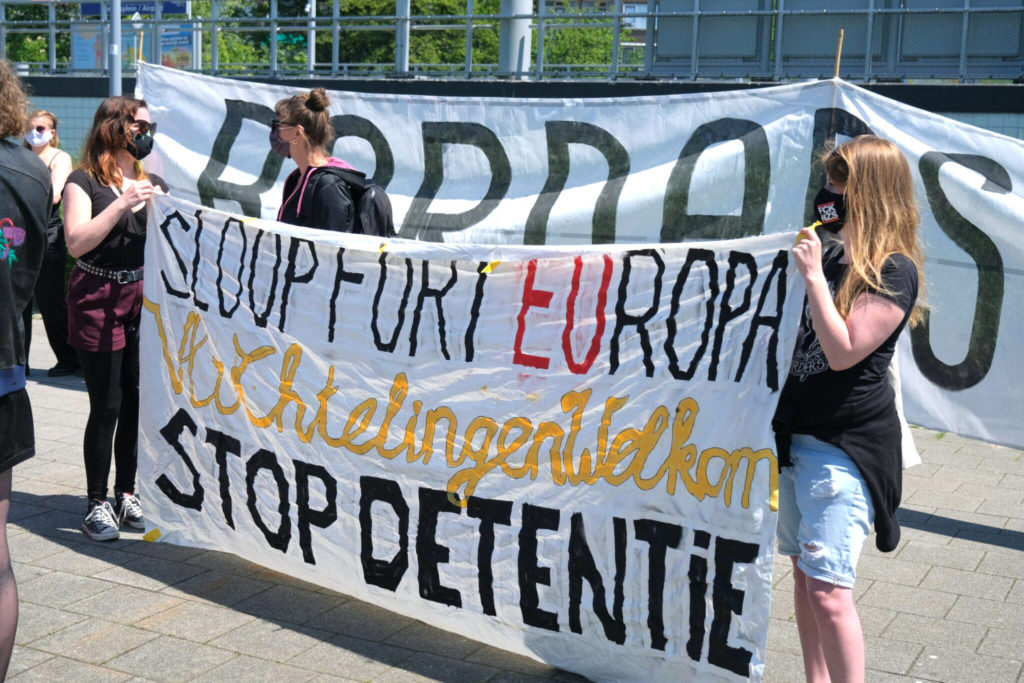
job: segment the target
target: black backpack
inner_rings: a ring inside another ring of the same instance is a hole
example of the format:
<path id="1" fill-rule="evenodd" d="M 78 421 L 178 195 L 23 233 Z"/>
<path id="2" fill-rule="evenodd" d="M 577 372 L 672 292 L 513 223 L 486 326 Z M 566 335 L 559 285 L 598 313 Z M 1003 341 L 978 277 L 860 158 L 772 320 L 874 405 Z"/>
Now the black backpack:
<path id="1" fill-rule="evenodd" d="M 362 173 L 343 169 L 332 169 L 334 173 L 345 181 L 350 189 L 355 210 L 354 226 L 353 233 L 364 234 L 388 238 L 397 236 L 394 224 L 391 202 L 385 191 Z"/>

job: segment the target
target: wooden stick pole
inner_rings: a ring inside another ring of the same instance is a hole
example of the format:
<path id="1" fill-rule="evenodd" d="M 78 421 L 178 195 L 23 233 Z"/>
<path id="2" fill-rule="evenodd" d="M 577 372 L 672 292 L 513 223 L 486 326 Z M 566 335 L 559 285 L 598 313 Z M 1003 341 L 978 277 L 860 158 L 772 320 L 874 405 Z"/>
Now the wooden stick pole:
<path id="1" fill-rule="evenodd" d="M 844 30 L 842 27 L 839 31 L 838 41 L 835 59 L 834 78 L 839 78 L 840 72 L 840 65 L 842 53 Z"/>

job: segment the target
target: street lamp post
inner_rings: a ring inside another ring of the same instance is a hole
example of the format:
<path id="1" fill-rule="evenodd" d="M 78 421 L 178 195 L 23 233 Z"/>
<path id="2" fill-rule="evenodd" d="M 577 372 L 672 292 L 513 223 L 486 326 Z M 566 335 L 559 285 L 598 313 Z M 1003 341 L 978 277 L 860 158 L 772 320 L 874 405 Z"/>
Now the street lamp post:
<path id="1" fill-rule="evenodd" d="M 122 94 L 122 71 L 121 48 L 121 22 L 122 16 L 120 0 L 110 0 L 110 18 L 108 57 L 109 91 L 110 96 Z"/>

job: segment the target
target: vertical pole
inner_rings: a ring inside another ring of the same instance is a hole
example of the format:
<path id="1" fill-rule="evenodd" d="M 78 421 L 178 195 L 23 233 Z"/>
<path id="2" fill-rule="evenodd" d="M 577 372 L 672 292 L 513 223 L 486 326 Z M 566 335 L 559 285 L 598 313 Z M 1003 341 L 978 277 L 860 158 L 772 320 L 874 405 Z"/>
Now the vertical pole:
<path id="1" fill-rule="evenodd" d="M 155 64 L 162 64 L 162 59 L 161 51 L 162 45 L 162 9 L 163 1 L 157 0 L 154 3 L 153 28 L 151 42 L 151 54 L 150 63 Z"/>
<path id="2" fill-rule="evenodd" d="M 782 53 L 784 21 L 784 0 L 778 0 L 776 13 L 774 50 L 775 52 L 775 67 L 774 80 L 777 82 L 781 81 L 783 68 L 783 57 Z"/>
<path id="3" fill-rule="evenodd" d="M 396 0 L 395 53 L 395 69 L 398 75 L 406 75 L 409 71 L 409 45 L 411 0 Z"/>
<path id="4" fill-rule="evenodd" d="M 699 59 L 699 22 L 700 0 L 693 0 L 693 12 L 691 30 L 691 80 L 696 80 L 698 71 Z"/>
<path id="5" fill-rule="evenodd" d="M 211 74 L 216 75 L 219 69 L 219 28 L 218 24 L 219 14 L 219 0 L 211 0 Z"/>
<path id="6" fill-rule="evenodd" d="M 6 26 L 6 10 L 4 2 L 0 2 L 0 58 L 6 59 L 7 57 L 6 35 L 7 31 Z"/>
<path id="7" fill-rule="evenodd" d="M 316 61 L 316 28 L 317 24 L 316 20 L 317 14 L 316 0 L 309 0 L 309 16 L 307 42 L 307 70 L 310 78 L 312 78 L 315 71 Z"/>
<path id="8" fill-rule="evenodd" d="M 875 5 L 874 0 L 869 0 L 868 9 L 866 31 L 865 63 L 864 76 L 865 83 L 870 80 L 872 72 L 873 52 L 873 29 L 875 10 Z"/>
<path id="9" fill-rule="evenodd" d="M 644 75 L 649 76 L 653 70 L 654 55 L 657 38 L 658 19 L 653 14 L 660 9 L 660 5 L 657 0 L 647 0 L 647 18 L 645 36 L 644 61 Z"/>
<path id="10" fill-rule="evenodd" d="M 545 65 L 545 43 L 546 31 L 545 27 L 546 7 L 546 0 L 538 0 L 538 19 L 537 40 L 538 40 L 536 61 L 537 63 L 537 80 L 542 79 Z"/>
<path id="11" fill-rule="evenodd" d="M 55 2 L 48 2 L 48 9 L 48 73 L 53 74 L 56 72 L 56 27 Z"/>
<path id="12" fill-rule="evenodd" d="M 958 77 L 961 81 L 966 78 L 966 63 L 968 34 L 970 11 L 970 0 L 964 0 L 964 9 L 962 19 L 962 30 L 960 50 Z"/>
<path id="13" fill-rule="evenodd" d="M 270 71 L 272 76 L 276 76 L 278 72 L 278 0 L 270 0 L 270 38 L 269 42 L 270 54 Z"/>
<path id="14" fill-rule="evenodd" d="M 331 57 L 332 63 L 331 74 L 335 76 L 338 74 L 339 50 L 340 31 L 339 27 L 340 11 L 340 4 L 339 0 L 332 0 L 332 48 Z"/>
<path id="15" fill-rule="evenodd" d="M 839 30 L 837 48 L 836 52 L 833 78 L 838 79 L 840 75 L 840 68 L 844 35 L 844 29 L 840 28 Z"/>
<path id="16" fill-rule="evenodd" d="M 474 9 L 473 0 L 466 0 L 466 12 L 467 18 L 466 22 L 465 43 L 465 66 L 466 78 L 471 77 L 472 73 L 473 30 L 473 15 Z"/>
<path id="17" fill-rule="evenodd" d="M 617 77 L 620 60 L 621 32 L 622 16 L 622 4 L 621 0 L 615 0 L 613 6 L 615 14 L 613 32 L 613 48 L 610 75 L 613 79 Z"/>
<path id="18" fill-rule="evenodd" d="M 108 54 L 109 94 L 113 96 L 122 94 L 121 33 L 121 24 L 122 16 L 120 0 L 110 0 L 110 14 Z"/>

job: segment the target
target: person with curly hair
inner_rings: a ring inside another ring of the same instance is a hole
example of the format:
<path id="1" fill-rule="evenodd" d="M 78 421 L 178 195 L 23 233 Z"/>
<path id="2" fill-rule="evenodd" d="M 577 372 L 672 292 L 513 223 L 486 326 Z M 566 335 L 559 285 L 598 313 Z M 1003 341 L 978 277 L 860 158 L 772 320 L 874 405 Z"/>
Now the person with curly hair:
<path id="1" fill-rule="evenodd" d="M 12 468 L 35 454 L 32 411 L 26 387 L 27 355 L 25 351 L 23 313 L 29 303 L 44 254 L 52 197 L 50 174 L 30 151 L 8 141 L 8 137 L 22 137 L 26 129 L 26 98 L 18 79 L 5 60 L 0 59 L 0 373 L 0 524 L 0 681 L 4 680 L 13 648 L 18 618 L 18 595 L 10 558 L 6 529 L 12 490 Z"/>

